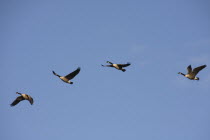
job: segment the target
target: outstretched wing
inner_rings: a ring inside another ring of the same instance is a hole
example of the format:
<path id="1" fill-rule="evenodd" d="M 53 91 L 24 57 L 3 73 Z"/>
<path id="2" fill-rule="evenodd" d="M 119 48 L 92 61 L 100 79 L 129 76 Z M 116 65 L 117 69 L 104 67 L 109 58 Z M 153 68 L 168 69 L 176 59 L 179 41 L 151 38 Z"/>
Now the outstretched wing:
<path id="1" fill-rule="evenodd" d="M 195 75 L 204 68 L 206 67 L 206 65 L 202 65 L 202 66 L 197 67 L 193 69 L 193 72 Z"/>
<path id="2" fill-rule="evenodd" d="M 55 76 L 62 77 L 56 73 L 53 71 L 52 71 Z"/>
<path id="3" fill-rule="evenodd" d="M 10 106 L 14 106 L 20 102 L 20 101 L 25 100 L 22 96 L 17 97 L 15 100 L 14 100 L 12 104 L 10 104 Z"/>
<path id="4" fill-rule="evenodd" d="M 32 97 L 28 95 L 28 99 L 29 97 L 28 101 L 29 101 L 31 105 L 35 102 L 34 101 Z"/>
<path id="5" fill-rule="evenodd" d="M 126 64 L 118 64 L 118 66 L 122 67 L 126 67 L 132 64 L 128 63 Z"/>
<path id="6" fill-rule="evenodd" d="M 68 80 L 70 80 L 74 78 L 80 71 L 80 67 L 79 66 L 76 70 L 69 74 L 65 76 Z"/>
<path id="7" fill-rule="evenodd" d="M 192 68 L 190 64 L 187 68 L 188 73 L 189 75 L 192 71 Z"/>

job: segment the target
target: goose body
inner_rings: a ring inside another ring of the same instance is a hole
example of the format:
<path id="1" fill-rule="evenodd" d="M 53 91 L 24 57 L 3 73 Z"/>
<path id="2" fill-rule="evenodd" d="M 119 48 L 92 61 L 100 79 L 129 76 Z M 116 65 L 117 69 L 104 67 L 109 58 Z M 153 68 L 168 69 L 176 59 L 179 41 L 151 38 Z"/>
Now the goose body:
<path id="1" fill-rule="evenodd" d="M 80 71 L 80 67 L 79 67 L 74 71 L 65 76 L 61 76 L 56 73 L 53 71 L 52 71 L 54 75 L 59 77 L 62 81 L 70 84 L 73 84 L 72 80 L 71 82 L 70 80 L 74 78 Z"/>
<path id="2" fill-rule="evenodd" d="M 123 69 L 121 68 L 120 68 L 118 64 L 113 64 L 113 67 L 119 70 Z"/>
<path id="3" fill-rule="evenodd" d="M 124 72 L 127 70 L 123 68 L 126 67 L 130 65 L 130 63 L 124 64 L 115 64 L 109 61 L 106 62 L 110 64 L 111 65 L 101 65 L 104 67 L 113 67 Z"/>
<path id="4" fill-rule="evenodd" d="M 30 103 L 32 105 L 34 101 L 33 100 L 33 99 L 30 95 L 24 94 L 17 92 L 15 93 L 21 95 L 19 96 L 14 100 L 10 106 L 14 106 L 19 103 L 19 102 L 24 100 L 28 100 Z"/>
<path id="5" fill-rule="evenodd" d="M 196 77 L 196 76 L 200 71 L 206 67 L 206 65 L 204 65 L 197 67 L 192 70 L 192 68 L 190 64 L 187 68 L 188 73 L 186 74 L 184 74 L 180 72 L 177 74 L 180 74 L 191 80 L 199 80 L 199 77 Z"/>

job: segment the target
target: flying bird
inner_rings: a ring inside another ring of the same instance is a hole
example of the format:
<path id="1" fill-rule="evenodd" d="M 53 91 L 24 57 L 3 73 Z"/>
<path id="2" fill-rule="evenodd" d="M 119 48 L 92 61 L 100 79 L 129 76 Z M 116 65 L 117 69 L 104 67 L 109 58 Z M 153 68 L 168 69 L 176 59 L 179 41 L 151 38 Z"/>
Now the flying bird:
<path id="1" fill-rule="evenodd" d="M 192 70 L 192 68 L 190 64 L 187 68 L 188 73 L 186 74 L 184 74 L 180 72 L 177 74 L 180 74 L 191 80 L 199 80 L 199 77 L 196 77 L 196 76 L 199 72 L 200 71 L 206 67 L 206 65 L 204 65 L 197 67 Z"/>
<path id="2" fill-rule="evenodd" d="M 125 69 L 122 68 L 125 67 L 126 67 L 132 64 L 129 63 L 125 64 L 113 64 L 112 62 L 108 61 L 106 62 L 112 65 L 101 65 L 104 67 L 113 67 L 124 72 L 127 70 Z"/>
<path id="3" fill-rule="evenodd" d="M 27 100 L 29 101 L 32 106 L 33 102 L 34 102 L 32 97 L 26 94 L 22 94 L 22 93 L 17 92 L 15 93 L 20 95 L 22 96 L 18 96 L 12 103 L 11 105 L 10 103 L 10 106 L 14 106 L 20 102 L 20 101 Z"/>
<path id="4" fill-rule="evenodd" d="M 54 75 L 59 77 L 62 81 L 70 84 L 73 84 L 72 80 L 71 82 L 70 80 L 74 78 L 80 71 L 80 67 L 79 66 L 76 70 L 69 74 L 65 76 L 61 76 L 56 73 L 53 71 L 52 71 Z"/>

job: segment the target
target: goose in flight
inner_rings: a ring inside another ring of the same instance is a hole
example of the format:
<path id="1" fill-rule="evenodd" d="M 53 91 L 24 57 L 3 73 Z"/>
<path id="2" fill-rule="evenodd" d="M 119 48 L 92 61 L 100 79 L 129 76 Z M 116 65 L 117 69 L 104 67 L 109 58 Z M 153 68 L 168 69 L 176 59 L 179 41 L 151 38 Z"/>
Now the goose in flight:
<path id="1" fill-rule="evenodd" d="M 191 80 L 199 80 L 199 77 L 196 77 L 196 76 L 199 72 L 200 71 L 206 67 L 206 65 L 204 65 L 197 67 L 192 70 L 192 68 L 190 64 L 187 68 L 188 73 L 186 74 L 184 74 L 180 72 L 177 74 L 180 74 Z"/>
<path id="2" fill-rule="evenodd" d="M 101 65 L 104 67 L 113 67 L 119 70 L 122 70 L 124 72 L 127 70 L 122 68 L 125 67 L 126 67 L 132 64 L 129 63 L 125 64 L 113 64 L 112 62 L 108 61 L 106 62 L 112 65 Z"/>
<path id="3" fill-rule="evenodd" d="M 76 70 L 69 74 L 65 76 L 61 76 L 56 73 L 53 71 L 52 71 L 55 76 L 57 76 L 63 81 L 70 84 L 73 84 L 72 80 L 71 82 L 70 80 L 74 78 L 80 71 L 80 67 L 79 66 Z"/>
<path id="4" fill-rule="evenodd" d="M 18 96 L 12 103 L 11 105 L 10 103 L 10 106 L 14 106 L 20 102 L 20 101 L 27 100 L 29 101 L 32 106 L 33 102 L 34 102 L 32 97 L 26 94 L 22 94 L 22 93 L 17 92 L 15 93 L 20 95 L 22 96 Z"/>

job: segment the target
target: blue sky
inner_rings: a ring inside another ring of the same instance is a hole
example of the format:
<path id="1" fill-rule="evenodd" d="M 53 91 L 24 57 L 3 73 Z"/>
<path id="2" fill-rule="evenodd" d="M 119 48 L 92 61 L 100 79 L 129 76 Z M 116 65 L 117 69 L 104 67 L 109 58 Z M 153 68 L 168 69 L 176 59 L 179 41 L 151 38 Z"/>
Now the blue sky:
<path id="1" fill-rule="evenodd" d="M 26 140 L 30 138 L 30 140 L 56 140 L 60 139 L 65 140 L 140 140 L 210 140 L 210 134 L 210 101 L 210 75 L 209 71 L 210 61 L 210 19 L 209 10 L 210 2 L 206 0 L 159 0 L 155 1 L 145 0 L 108 0 L 104 1 L 96 0 L 79 0 L 75 1 L 63 0 L 56 1 L 46 0 L 27 1 L 3 0 L 0 3 L 0 43 L 1 47 L 0 58 L 1 85 L 0 112 L 1 116 L 0 137 L 5 140 Z M 181 72 L 186 73 L 186 67 L 190 64 L 194 67 L 206 64 L 206 68 L 199 73 L 200 81 L 191 81 L 176 73 Z M 82 71 L 73 79 L 74 85 L 66 84 L 52 74 L 52 70 L 61 75 L 65 75 L 73 71 L 80 66 Z M 16 91 L 29 94 L 35 99 L 33 107 L 26 100 L 13 107 L 8 106 L 17 96 Z M 101 67 L 107 60 L 117 63 L 123 63 L 132 62 L 125 73 L 114 69 Z"/>

